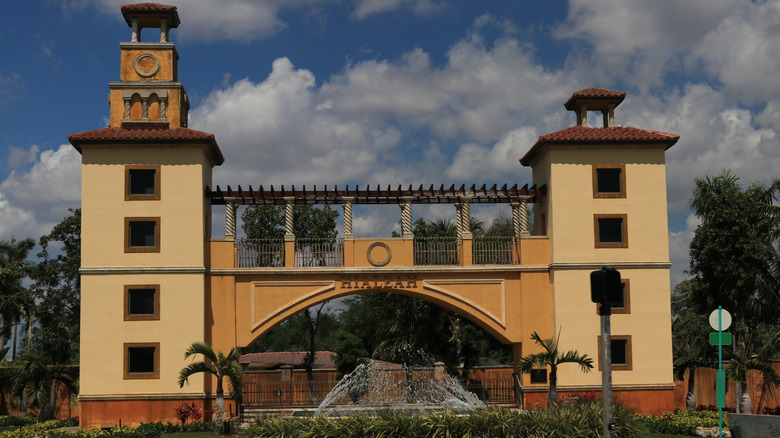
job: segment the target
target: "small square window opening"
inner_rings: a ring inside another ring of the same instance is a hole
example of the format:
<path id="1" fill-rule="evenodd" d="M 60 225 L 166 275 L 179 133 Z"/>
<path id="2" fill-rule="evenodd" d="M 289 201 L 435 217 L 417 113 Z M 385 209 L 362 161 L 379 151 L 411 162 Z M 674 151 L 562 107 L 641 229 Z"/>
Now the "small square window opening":
<path id="1" fill-rule="evenodd" d="M 124 343 L 124 379 L 159 379 L 159 369 L 160 343 Z"/>
<path id="2" fill-rule="evenodd" d="M 627 227 L 627 219 L 626 215 L 616 214 L 618 215 L 594 215 L 595 248 L 628 248 Z"/>
<path id="3" fill-rule="evenodd" d="M 159 285 L 134 285 L 132 286 L 125 286 L 125 315 L 124 319 L 127 321 L 150 320 L 160 320 L 159 305 Z"/>
<path id="4" fill-rule="evenodd" d="M 126 168 L 126 180 L 125 199 L 129 201 L 136 200 L 160 200 L 160 166 L 150 166 L 128 165 Z"/>
<path id="5" fill-rule="evenodd" d="M 160 218 L 125 218 L 125 252 L 159 252 L 160 240 L 159 230 Z"/>

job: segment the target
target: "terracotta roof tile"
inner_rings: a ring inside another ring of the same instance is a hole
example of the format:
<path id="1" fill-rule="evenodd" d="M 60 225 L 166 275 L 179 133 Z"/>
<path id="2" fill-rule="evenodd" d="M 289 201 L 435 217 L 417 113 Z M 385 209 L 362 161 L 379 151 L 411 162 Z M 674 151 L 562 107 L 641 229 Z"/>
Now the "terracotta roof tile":
<path id="1" fill-rule="evenodd" d="M 573 94 L 563 105 L 569 110 L 573 110 L 578 101 L 587 100 L 603 100 L 616 101 L 616 105 L 623 101 L 626 96 L 625 92 L 601 88 L 593 88 L 593 87 L 585 89 L 573 93 Z"/>
<path id="2" fill-rule="evenodd" d="M 268 352 L 264 353 L 254 353 L 242 355 L 239 359 L 239 363 L 246 364 L 254 363 L 265 364 L 290 365 L 295 366 L 302 364 L 307 352 Z M 331 357 L 334 353 L 327 351 L 316 351 L 313 368 L 336 368 L 336 364 Z"/>
<path id="3" fill-rule="evenodd" d="M 120 9 L 123 13 L 130 12 L 172 12 L 177 10 L 176 6 L 167 5 L 155 3 L 138 3 L 134 4 L 120 5 Z"/>
<path id="4" fill-rule="evenodd" d="M 132 22 L 131 17 L 157 16 L 162 15 L 168 17 L 168 28 L 175 28 L 179 26 L 180 22 L 176 6 L 153 3 L 137 3 L 137 4 L 120 5 L 120 9 L 128 25 L 132 27 Z M 140 22 L 147 27 L 159 27 L 158 23 L 149 23 Z"/>
<path id="5" fill-rule="evenodd" d="M 580 126 L 575 126 L 549 134 L 540 136 L 538 140 L 526 154 L 520 160 L 523 165 L 527 165 L 533 156 L 537 153 L 547 144 L 577 145 L 588 144 L 659 144 L 666 145 L 666 149 L 674 145 L 679 139 L 679 135 L 658 131 L 644 130 L 635 128 L 618 126 L 603 128 L 595 128 Z"/>
<path id="6" fill-rule="evenodd" d="M 81 152 L 81 145 L 102 144 L 125 144 L 134 143 L 138 144 L 161 143 L 195 142 L 208 144 L 216 164 L 222 164 L 224 159 L 213 134 L 182 127 L 170 129 L 127 129 L 105 128 L 68 135 L 68 140 Z"/>

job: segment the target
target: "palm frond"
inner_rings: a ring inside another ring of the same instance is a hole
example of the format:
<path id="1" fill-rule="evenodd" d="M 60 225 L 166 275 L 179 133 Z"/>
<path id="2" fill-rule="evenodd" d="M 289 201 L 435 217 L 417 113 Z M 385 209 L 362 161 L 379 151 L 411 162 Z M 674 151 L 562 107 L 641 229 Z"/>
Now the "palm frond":
<path id="1" fill-rule="evenodd" d="M 206 358 L 212 362 L 217 362 L 217 356 L 214 351 L 212 347 L 208 344 L 203 342 L 193 342 L 188 348 L 185 353 L 185 359 L 198 354 L 202 355 Z"/>
<path id="2" fill-rule="evenodd" d="M 191 375 L 199 373 L 206 373 L 211 374 L 215 376 L 219 376 L 217 371 L 213 365 L 207 364 L 202 361 L 191 363 L 180 371 L 178 382 L 180 388 L 183 387 L 185 383 L 189 384 L 188 379 Z"/>

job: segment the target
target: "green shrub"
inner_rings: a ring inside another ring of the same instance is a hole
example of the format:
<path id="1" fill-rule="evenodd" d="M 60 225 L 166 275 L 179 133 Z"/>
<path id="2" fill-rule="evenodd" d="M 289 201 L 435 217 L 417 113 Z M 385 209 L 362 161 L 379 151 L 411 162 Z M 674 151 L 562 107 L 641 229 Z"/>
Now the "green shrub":
<path id="1" fill-rule="evenodd" d="M 700 411 L 687 411 L 678 409 L 673 412 L 666 412 L 659 416 L 638 416 L 638 418 L 646 427 L 648 432 L 696 436 L 695 432 L 697 427 L 718 427 L 718 412 L 708 411 L 704 410 Z M 723 415 L 723 426 L 727 428 L 728 424 L 727 416 Z"/>
<path id="2" fill-rule="evenodd" d="M 266 437 L 308 438 L 345 437 L 404 437 L 408 438 L 437 437 L 532 438 L 557 437 L 599 438 L 602 428 L 600 403 L 584 403 L 571 406 L 558 406 L 538 411 L 514 412 L 496 408 L 482 410 L 462 417 L 449 412 L 414 415 L 396 411 L 385 412 L 373 416 L 359 415 L 337 418 L 321 416 L 310 418 L 276 417 L 259 417 L 255 425 L 242 431 L 241 436 L 245 438 Z M 616 436 L 623 438 L 634 438 L 639 436 L 639 424 L 631 412 L 620 406 L 615 406 L 614 416 L 617 427 Z"/>
<path id="3" fill-rule="evenodd" d="M 7 427 L 18 427 L 30 425 L 36 423 L 36 418 L 27 416 L 23 417 L 15 416 L 5 416 L 0 416 L 0 427 L 4 428 Z"/>

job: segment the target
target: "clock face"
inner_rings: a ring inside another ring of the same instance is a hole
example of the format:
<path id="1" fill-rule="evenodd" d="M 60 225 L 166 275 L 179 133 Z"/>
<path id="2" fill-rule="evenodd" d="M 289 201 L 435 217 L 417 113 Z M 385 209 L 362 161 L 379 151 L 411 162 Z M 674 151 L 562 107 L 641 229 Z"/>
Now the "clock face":
<path id="1" fill-rule="evenodd" d="M 160 64 L 156 56 L 150 53 L 142 53 L 136 57 L 134 64 L 135 71 L 141 76 L 145 78 L 149 78 L 153 76 L 158 72 Z"/>

